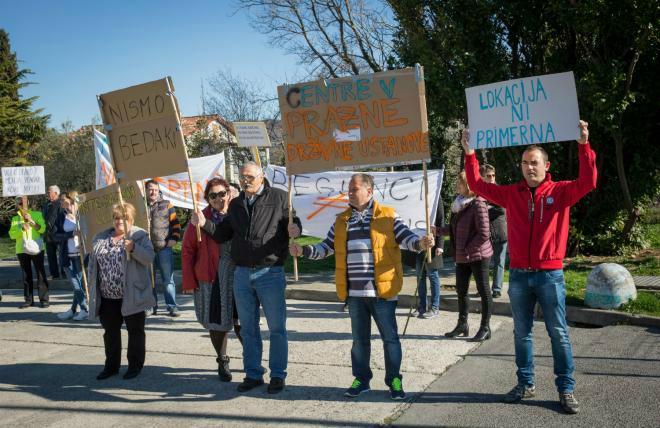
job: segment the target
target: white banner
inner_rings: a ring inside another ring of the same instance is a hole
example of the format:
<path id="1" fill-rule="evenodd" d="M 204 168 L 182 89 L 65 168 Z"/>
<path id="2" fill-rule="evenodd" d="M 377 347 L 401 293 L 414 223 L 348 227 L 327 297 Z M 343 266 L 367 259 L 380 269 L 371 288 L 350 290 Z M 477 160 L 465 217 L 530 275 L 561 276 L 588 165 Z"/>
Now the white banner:
<path id="1" fill-rule="evenodd" d="M 204 198 L 204 189 L 209 180 L 214 177 L 219 177 L 223 178 L 225 174 L 225 160 L 224 153 L 214 155 L 189 159 L 188 162 L 192 175 L 198 205 L 202 210 L 207 204 Z M 180 173 L 162 177 L 153 178 L 158 182 L 164 200 L 168 200 L 175 206 L 189 209 L 193 209 L 188 173 Z"/>
<path id="2" fill-rule="evenodd" d="M 292 190 L 293 194 L 293 205 L 303 225 L 304 234 L 321 238 L 325 238 L 337 215 L 347 208 L 348 204 L 347 190 L 350 179 L 354 172 L 340 171 L 297 175 L 293 176 Z M 380 203 L 394 208 L 407 225 L 419 233 L 426 229 L 425 221 L 423 172 L 418 170 L 402 172 L 370 172 L 375 182 L 374 198 Z M 433 225 L 438 202 L 440 198 L 444 170 L 428 170 L 430 219 Z M 266 170 L 266 176 L 271 184 L 286 191 L 288 190 L 288 178 L 285 167 L 269 166 Z"/>
<path id="3" fill-rule="evenodd" d="M 26 167 L 5 167 L 1 168 L 3 190 L 2 197 L 36 195 L 45 194 L 45 187 L 44 166 L 28 166 Z"/>
<path id="4" fill-rule="evenodd" d="M 468 113 L 468 124 L 470 131 L 470 147 L 474 149 L 483 149 L 573 140 L 579 138 L 579 112 L 574 77 L 572 72 L 566 72 L 518 79 L 467 88 L 466 94 Z"/>

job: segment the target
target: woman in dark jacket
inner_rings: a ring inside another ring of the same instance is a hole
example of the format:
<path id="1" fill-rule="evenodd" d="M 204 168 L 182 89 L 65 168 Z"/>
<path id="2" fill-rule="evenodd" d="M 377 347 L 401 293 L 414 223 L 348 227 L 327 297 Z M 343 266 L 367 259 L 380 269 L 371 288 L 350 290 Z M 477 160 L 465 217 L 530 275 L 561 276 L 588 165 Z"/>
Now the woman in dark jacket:
<path id="1" fill-rule="evenodd" d="M 193 293 L 196 317 L 199 323 L 208 331 L 217 356 L 218 374 L 220 381 L 227 382 L 233 380 L 229 365 L 229 358 L 226 354 L 228 333 L 233 328 L 239 340 L 241 339 L 237 313 L 235 308 L 233 292 L 233 276 L 235 267 L 230 255 L 231 241 L 219 245 L 206 233 L 201 234 L 201 242 L 197 241 L 195 226 L 189 225 L 185 232 L 182 247 L 182 262 L 183 282 L 182 286 L 184 293 Z M 217 224 L 225 217 L 232 197 L 231 186 L 223 179 L 215 177 L 208 182 L 203 195 L 209 204 L 203 211 L 205 218 Z"/>
<path id="2" fill-rule="evenodd" d="M 486 201 L 472 193 L 467 184 L 465 172 L 463 170 L 459 175 L 456 189 L 458 194 L 451 207 L 451 215 L 450 226 L 438 229 L 439 234 L 449 233 L 456 264 L 456 289 L 458 297 L 459 311 L 459 317 L 457 327 L 444 335 L 448 337 L 469 336 L 469 328 L 467 323 L 469 306 L 468 288 L 471 275 L 474 275 L 478 290 L 481 296 L 482 314 L 480 329 L 470 341 L 479 342 L 490 338 L 491 334 L 489 324 L 491 313 L 492 297 L 488 279 L 489 263 L 493 252 L 490 240 L 490 231 Z"/>

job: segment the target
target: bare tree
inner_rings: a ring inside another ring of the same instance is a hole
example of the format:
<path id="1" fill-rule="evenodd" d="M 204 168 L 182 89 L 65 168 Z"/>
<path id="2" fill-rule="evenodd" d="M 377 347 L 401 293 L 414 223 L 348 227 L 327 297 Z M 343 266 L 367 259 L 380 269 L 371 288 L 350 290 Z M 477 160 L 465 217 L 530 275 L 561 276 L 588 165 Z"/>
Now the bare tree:
<path id="1" fill-rule="evenodd" d="M 271 119 L 277 114 L 278 108 L 276 95 L 274 90 L 268 91 L 261 85 L 253 81 L 235 75 L 228 69 L 219 71 L 206 81 L 210 88 L 207 95 L 202 99 L 203 109 L 206 113 L 217 114 L 230 121 L 253 121 Z"/>
<path id="2" fill-rule="evenodd" d="M 308 67 L 311 75 L 322 77 L 340 77 L 346 75 L 355 75 L 367 72 L 377 72 L 386 69 L 392 50 L 392 38 L 394 31 L 391 10 L 388 5 L 379 0 L 235 0 L 238 8 L 246 10 L 249 14 L 252 25 L 256 30 L 268 36 L 272 46 L 284 49 L 288 53 L 298 56 L 300 63 Z"/>

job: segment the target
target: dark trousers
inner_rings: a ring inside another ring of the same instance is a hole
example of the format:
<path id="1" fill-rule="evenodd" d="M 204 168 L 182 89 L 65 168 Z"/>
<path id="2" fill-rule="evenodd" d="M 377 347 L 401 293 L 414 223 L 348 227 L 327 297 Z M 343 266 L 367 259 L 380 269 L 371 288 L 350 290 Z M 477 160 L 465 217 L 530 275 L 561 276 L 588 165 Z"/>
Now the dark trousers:
<path id="1" fill-rule="evenodd" d="M 104 329 L 104 337 L 105 353 L 106 357 L 105 366 L 106 371 L 114 372 L 118 371 L 121 365 L 121 326 L 125 322 L 128 333 L 128 346 L 127 355 L 129 370 L 134 369 L 141 370 L 144 364 L 146 351 L 145 320 L 145 312 L 141 311 L 135 314 L 124 317 L 121 312 L 122 299 L 108 299 L 102 298 L 101 307 L 99 312 L 101 324 Z"/>
<path id="2" fill-rule="evenodd" d="M 474 275 L 476 285 L 481 297 L 482 313 L 481 326 L 489 326 L 490 316 L 491 318 L 492 297 L 491 290 L 489 286 L 489 267 L 490 257 L 482 260 L 469 263 L 456 263 L 456 289 L 458 297 L 459 313 L 459 321 L 466 321 L 468 317 L 469 305 L 468 288 L 471 275 Z"/>
<path id="3" fill-rule="evenodd" d="M 59 252 L 58 251 L 58 246 L 57 242 L 46 242 L 45 244 L 49 267 L 49 272 L 52 277 L 59 277 L 60 273 L 58 261 Z"/>
<path id="4" fill-rule="evenodd" d="M 44 303 L 49 301 L 48 283 L 46 277 L 44 262 L 44 252 L 42 251 L 36 255 L 31 255 L 24 253 L 17 254 L 18 259 L 23 272 L 24 297 L 26 302 L 33 303 L 34 299 L 33 294 L 34 290 L 32 265 L 34 265 L 37 275 L 39 300 Z"/>

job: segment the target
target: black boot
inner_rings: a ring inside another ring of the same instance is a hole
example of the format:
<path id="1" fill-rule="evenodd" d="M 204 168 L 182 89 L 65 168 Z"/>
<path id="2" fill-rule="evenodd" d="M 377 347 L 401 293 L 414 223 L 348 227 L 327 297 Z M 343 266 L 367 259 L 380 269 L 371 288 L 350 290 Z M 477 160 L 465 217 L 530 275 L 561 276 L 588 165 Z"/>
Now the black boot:
<path id="1" fill-rule="evenodd" d="M 468 340 L 470 342 L 483 342 L 481 341 L 487 340 L 491 338 L 491 331 L 489 327 L 490 326 L 481 326 L 480 328 L 474 337 Z"/>
<path id="2" fill-rule="evenodd" d="M 216 359 L 218 363 L 218 374 L 220 381 L 225 382 L 230 382 L 232 379 L 232 375 L 229 366 L 230 357 L 224 355 Z"/>
<path id="3" fill-rule="evenodd" d="M 463 320 L 459 319 L 459 320 L 456 327 L 450 332 L 445 333 L 445 336 L 451 338 L 463 335 L 467 337 L 469 334 L 469 327 L 466 320 Z"/>

